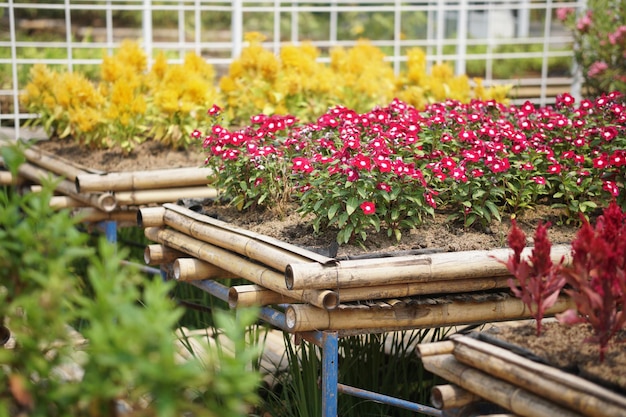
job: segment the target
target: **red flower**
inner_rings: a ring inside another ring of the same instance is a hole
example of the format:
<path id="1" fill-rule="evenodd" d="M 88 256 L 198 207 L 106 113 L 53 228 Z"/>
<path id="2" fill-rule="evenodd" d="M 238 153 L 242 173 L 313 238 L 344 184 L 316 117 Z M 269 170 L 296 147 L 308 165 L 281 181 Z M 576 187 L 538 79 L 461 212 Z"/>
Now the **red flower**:
<path id="1" fill-rule="evenodd" d="M 191 133 L 191 137 L 195 139 L 198 139 L 202 137 L 203 136 L 201 131 L 197 129 L 193 129 L 195 130 Z"/>
<path id="2" fill-rule="evenodd" d="M 371 170 L 371 162 L 370 158 L 364 155 L 359 153 L 353 158 L 352 165 L 361 170 Z"/>
<path id="3" fill-rule="evenodd" d="M 215 103 L 207 112 L 208 115 L 214 116 L 219 115 L 222 109 L 218 106 Z"/>
<path id="4" fill-rule="evenodd" d="M 310 162 L 307 158 L 301 157 L 296 157 L 293 159 L 293 163 L 292 170 L 295 172 L 301 172 L 310 173 L 314 170 Z"/>
<path id="5" fill-rule="evenodd" d="M 365 215 L 370 215 L 374 214 L 376 210 L 375 204 L 376 203 L 368 201 L 364 201 L 360 206 L 360 207 Z"/>
<path id="6" fill-rule="evenodd" d="M 432 193 L 425 192 L 424 195 L 425 200 L 431 207 L 436 208 L 436 203 L 433 197 Z"/>
<path id="7" fill-rule="evenodd" d="M 562 169 L 560 165 L 561 164 L 556 163 L 548 167 L 548 172 L 552 174 L 558 174 L 560 173 Z"/>
<path id="8" fill-rule="evenodd" d="M 381 182 L 382 183 L 378 183 L 376 187 L 378 189 L 387 192 L 391 192 L 392 189 L 391 188 L 388 184 Z"/>
<path id="9" fill-rule="evenodd" d="M 613 181 L 605 180 L 607 181 L 603 181 L 603 186 L 602 188 L 606 191 L 608 191 L 612 195 L 616 197 L 619 195 L 619 189 L 616 183 Z"/>

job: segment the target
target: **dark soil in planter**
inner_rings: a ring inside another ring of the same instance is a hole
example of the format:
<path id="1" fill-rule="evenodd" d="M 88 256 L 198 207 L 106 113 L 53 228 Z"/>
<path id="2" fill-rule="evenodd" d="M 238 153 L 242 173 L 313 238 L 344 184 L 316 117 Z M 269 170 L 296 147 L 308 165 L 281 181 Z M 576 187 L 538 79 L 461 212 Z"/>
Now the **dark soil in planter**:
<path id="1" fill-rule="evenodd" d="M 626 329 L 622 329 L 611 341 L 604 362 L 600 362 L 599 350 L 598 345 L 587 340 L 593 335 L 591 327 L 584 324 L 570 326 L 561 324 L 554 320 L 549 320 L 543 324 L 541 337 L 536 337 L 536 326 L 534 322 L 518 326 L 496 326 L 481 334 L 481 340 L 499 345 L 502 342 L 515 353 L 577 375 L 600 384 L 621 394 L 626 396 Z"/>

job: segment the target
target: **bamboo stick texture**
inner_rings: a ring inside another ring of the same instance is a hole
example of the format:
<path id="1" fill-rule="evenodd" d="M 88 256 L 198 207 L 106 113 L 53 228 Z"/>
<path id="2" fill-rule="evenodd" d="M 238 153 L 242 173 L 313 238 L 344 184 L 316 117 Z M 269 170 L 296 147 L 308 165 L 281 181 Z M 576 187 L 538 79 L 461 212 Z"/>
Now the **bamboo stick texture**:
<path id="1" fill-rule="evenodd" d="M 0 171 L 0 185 L 13 185 L 17 184 L 17 180 L 14 180 L 13 176 L 12 176 L 11 172 L 7 171 Z"/>
<path id="2" fill-rule="evenodd" d="M 202 241 L 239 254 L 260 262 L 283 273 L 288 263 L 305 261 L 310 263 L 315 260 L 327 261 L 329 259 L 281 241 L 247 231 L 240 230 L 225 223 L 207 216 L 203 216 L 182 207 L 169 204 L 164 206 L 166 208 L 163 218 L 164 224 L 178 231 Z"/>
<path id="3" fill-rule="evenodd" d="M 79 207 L 72 210 L 72 215 L 82 222 L 97 222 L 109 220 L 114 221 L 118 221 L 134 225 L 136 217 L 136 211 L 130 210 L 105 212 L 94 207 Z"/>
<path id="4" fill-rule="evenodd" d="M 447 384 L 445 385 L 437 385 L 431 389 L 431 395 L 430 399 L 433 406 L 439 409 L 447 409 L 458 408 L 481 400 L 481 397 L 462 388 L 454 384 Z"/>
<path id="5" fill-rule="evenodd" d="M 32 147 L 24 150 L 24 155 L 30 163 L 67 179 L 72 183 L 78 175 L 85 174 L 88 169 L 65 159 L 36 147 Z"/>
<path id="6" fill-rule="evenodd" d="M 173 270 L 174 278 L 179 281 L 190 281 L 208 279 L 222 279 L 237 278 L 237 275 L 211 264 L 195 258 L 178 258 L 173 263 Z"/>
<path id="7" fill-rule="evenodd" d="M 117 206 L 117 202 L 114 196 L 110 193 L 96 194 L 85 194 L 77 193 L 73 183 L 66 179 L 61 179 L 38 167 L 28 163 L 23 163 L 19 168 L 18 172 L 22 176 L 36 182 L 40 182 L 48 177 L 59 181 L 56 186 L 56 190 L 60 193 L 71 197 L 86 204 L 97 208 L 105 212 L 112 212 Z"/>
<path id="8" fill-rule="evenodd" d="M 509 382 L 586 416 L 603 417 L 618 417 L 626 415 L 626 398 L 584 379 L 549 366 L 516 355 L 505 349 L 465 336 L 455 335 L 451 337 L 455 343 L 454 356 L 461 362 Z"/>
<path id="9" fill-rule="evenodd" d="M 314 305 L 322 309 L 332 309 L 337 307 L 339 300 L 335 292 L 327 290 L 306 290 L 292 291 L 285 288 L 283 275 L 262 265 L 255 263 L 221 248 L 198 240 L 174 230 L 150 227 L 144 229 L 144 233 L 148 239 L 168 246 L 222 268 L 238 276 L 291 298 Z"/>
<path id="10" fill-rule="evenodd" d="M 109 191 L 127 191 L 153 189 L 163 189 L 207 185 L 209 181 L 208 177 L 211 173 L 209 169 L 197 167 L 190 167 L 188 168 L 174 168 L 142 171 L 126 172 L 116 172 L 100 174 L 82 173 L 77 175 L 75 179 L 75 185 L 78 192 Z"/>
<path id="11" fill-rule="evenodd" d="M 285 274 L 286 287 L 290 289 L 317 288 L 353 288 L 368 285 L 390 285 L 411 282 L 428 282 L 440 280 L 457 280 L 511 275 L 506 267 L 499 260 L 506 261 L 511 253 L 510 249 L 496 249 L 459 252 L 445 252 L 423 255 L 343 261 L 328 264 L 292 263 L 287 266 Z M 555 262 L 559 262 L 563 256 L 569 264 L 570 250 L 569 245 L 557 245 L 552 248 L 551 257 Z M 522 256 L 528 257 L 532 248 L 526 248 Z"/>
<path id="12" fill-rule="evenodd" d="M 535 394 L 529 392 L 509 383 L 493 377 L 483 372 L 463 364 L 456 360 L 453 354 L 423 356 L 422 361 L 426 369 L 448 381 L 461 387 L 481 397 L 521 416 L 530 417 L 580 417 L 581 415 L 551 402 Z"/>
<path id="13" fill-rule="evenodd" d="M 521 300 L 512 297 L 501 300 L 491 300 L 479 302 L 468 302 L 452 301 L 448 303 L 429 305 L 414 305 L 389 308 L 369 308 L 365 306 L 356 306 L 326 310 L 303 304 L 295 304 L 288 306 L 285 313 L 288 330 L 294 332 L 317 330 L 342 330 L 376 328 L 424 328 L 509 320 L 531 318 L 530 312 Z M 547 312 L 548 316 L 562 312 L 575 306 L 570 297 L 560 296 L 554 306 Z"/>
<path id="14" fill-rule="evenodd" d="M 446 354 L 452 353 L 454 348 L 454 343 L 450 340 L 446 340 L 442 341 L 430 343 L 419 344 L 417 347 L 418 354 L 421 358 L 428 356 Z"/>
<path id="15" fill-rule="evenodd" d="M 275 304 L 280 304 L 297 303 L 298 300 L 288 297 L 255 284 L 251 285 L 240 285 L 234 286 L 229 289 L 228 298 L 229 308 L 237 308 L 255 306 L 263 306 Z"/>
<path id="16" fill-rule="evenodd" d="M 179 258 L 185 257 L 187 255 L 182 252 L 175 250 L 164 245 L 158 244 L 151 244 L 147 245 L 144 251 L 144 262 L 148 265 L 158 265 L 172 262 Z"/>
<path id="17" fill-rule="evenodd" d="M 115 198 L 118 204 L 123 205 L 135 205 L 174 202 L 181 198 L 196 198 L 201 199 L 210 198 L 214 198 L 218 195 L 216 190 L 207 186 L 198 186 L 194 187 L 186 187 L 163 189 L 152 189 L 129 191 L 123 191 L 115 192 Z"/>
<path id="18" fill-rule="evenodd" d="M 461 293 L 479 291 L 502 288 L 508 288 L 508 276 L 501 277 L 490 277 L 459 280 L 452 280 L 429 282 L 416 282 L 400 284 L 384 285 L 368 285 L 361 288 L 346 288 L 334 290 L 339 294 L 340 302 L 347 302 L 365 300 L 371 300 L 403 297 L 428 294 L 442 294 Z"/>

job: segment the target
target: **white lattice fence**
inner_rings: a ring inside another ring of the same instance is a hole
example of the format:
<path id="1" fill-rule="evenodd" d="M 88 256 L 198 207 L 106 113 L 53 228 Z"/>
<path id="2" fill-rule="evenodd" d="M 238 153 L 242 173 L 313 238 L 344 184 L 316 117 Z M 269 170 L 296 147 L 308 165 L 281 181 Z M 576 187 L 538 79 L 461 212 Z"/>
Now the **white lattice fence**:
<path id="1" fill-rule="evenodd" d="M 139 39 L 151 58 L 159 51 L 165 51 L 173 62 L 181 59 L 186 52 L 193 51 L 203 56 L 222 74 L 244 46 L 244 32 L 259 31 L 267 36 L 266 48 L 278 53 L 282 45 L 310 40 L 324 52 L 336 45 L 353 46 L 359 38 L 366 38 L 384 51 L 396 72 L 401 72 L 408 48 L 421 47 L 427 52 L 428 63 L 446 61 L 453 65 L 457 74 L 466 73 L 484 78 L 486 85 L 502 83 L 512 84 L 518 101 L 530 99 L 542 105 L 550 103 L 556 94 L 572 88 L 571 67 L 572 63 L 571 38 L 555 19 L 556 9 L 563 7 L 581 8 L 585 0 L 562 1 L 508 0 L 455 0 L 402 2 L 398 0 L 363 0 L 358 3 L 336 0 L 326 2 L 238 0 L 228 2 L 217 0 L 169 0 L 161 1 L 139 0 L 62 0 L 46 3 L 34 0 L 4 0 L 0 5 L 0 125 L 4 127 L 17 126 L 26 119 L 36 116 L 19 111 L 19 91 L 25 87 L 28 68 L 36 63 L 60 66 L 72 70 L 95 68 L 101 61 L 102 51 L 112 52 L 124 38 Z M 525 68 L 532 59 L 535 69 L 526 73 L 518 71 L 506 78 L 501 75 L 505 66 Z M 329 60 L 323 52 L 321 60 Z"/>

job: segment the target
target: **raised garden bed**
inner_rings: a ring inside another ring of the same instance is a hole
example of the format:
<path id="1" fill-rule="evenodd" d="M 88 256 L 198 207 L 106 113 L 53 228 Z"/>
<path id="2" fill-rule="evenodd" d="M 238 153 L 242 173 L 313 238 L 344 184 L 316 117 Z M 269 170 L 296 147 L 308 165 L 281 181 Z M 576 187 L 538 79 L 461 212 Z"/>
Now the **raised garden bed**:
<path id="1" fill-rule="evenodd" d="M 485 400 L 520 416 L 623 416 L 626 411 L 626 385 L 623 378 L 626 354 L 622 343 L 626 332 L 619 333 L 604 362 L 598 362 L 599 352 L 596 345 L 585 343 L 585 338 L 591 336 L 585 325 L 569 327 L 555 322 L 546 323 L 546 332 L 540 337 L 534 337 L 534 326 L 497 326 L 486 332 L 476 332 L 469 335 L 453 335 L 449 341 L 417 346 L 426 369 L 441 377 L 453 385 L 434 388 L 432 402 L 452 416 Z"/>

